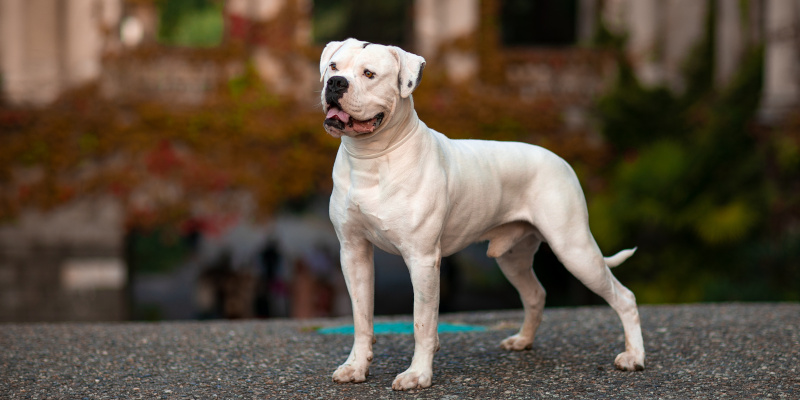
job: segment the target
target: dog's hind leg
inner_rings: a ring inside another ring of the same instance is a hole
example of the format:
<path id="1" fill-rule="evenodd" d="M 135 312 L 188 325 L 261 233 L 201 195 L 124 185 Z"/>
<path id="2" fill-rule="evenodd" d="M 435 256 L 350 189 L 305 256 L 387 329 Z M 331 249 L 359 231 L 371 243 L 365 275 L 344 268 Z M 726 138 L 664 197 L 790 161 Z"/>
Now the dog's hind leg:
<path id="1" fill-rule="evenodd" d="M 501 343 L 501 347 L 507 350 L 525 350 L 531 348 L 537 330 L 542 319 L 546 293 L 536 276 L 532 268 L 534 254 L 538 250 L 541 240 L 535 235 L 527 235 L 502 255 L 496 258 L 498 264 L 506 277 L 518 291 L 524 308 L 524 320 L 518 333 L 505 339 Z"/>
<path id="2" fill-rule="evenodd" d="M 577 230 L 579 232 L 568 237 L 562 236 L 548 237 L 548 243 L 558 258 L 570 272 L 591 290 L 606 300 L 617 313 L 623 325 L 625 338 L 625 351 L 617 356 L 615 360 L 615 365 L 619 370 L 644 370 L 645 353 L 641 332 L 640 319 L 634 294 L 620 283 L 614 276 L 605 261 L 587 225 L 584 229 Z"/>

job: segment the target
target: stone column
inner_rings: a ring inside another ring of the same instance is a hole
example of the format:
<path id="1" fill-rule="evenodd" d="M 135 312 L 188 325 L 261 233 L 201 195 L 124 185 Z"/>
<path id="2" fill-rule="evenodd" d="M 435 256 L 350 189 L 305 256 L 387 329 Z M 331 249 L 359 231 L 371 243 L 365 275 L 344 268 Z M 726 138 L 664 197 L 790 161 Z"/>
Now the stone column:
<path id="1" fill-rule="evenodd" d="M 705 32 L 708 8 L 708 0 L 669 0 L 666 5 L 665 26 L 669 28 L 664 32 L 663 59 L 663 68 L 665 83 L 674 91 L 681 93 L 685 88 L 685 80 L 683 74 L 683 69 L 688 57 L 703 38 Z"/>
<path id="2" fill-rule="evenodd" d="M 766 0 L 765 21 L 765 70 L 763 96 L 760 114 L 763 121 L 769 123 L 777 122 L 790 108 L 800 105 L 800 31 L 800 0 Z"/>
<path id="3" fill-rule="evenodd" d="M 468 39 L 477 32 L 479 23 L 480 5 L 478 0 L 415 0 L 415 35 L 416 51 L 424 57 L 431 59 L 439 55 L 442 45 L 446 45 L 458 39 Z M 441 54 L 449 79 L 454 82 L 461 82 L 472 78 L 478 73 L 478 57 L 474 49 L 466 49 L 450 48 Z"/>
<path id="4" fill-rule="evenodd" d="M 418 54 L 426 58 L 432 58 L 438 49 L 439 41 L 439 24 L 440 22 L 438 10 L 439 2 L 436 0 L 416 0 L 414 4 L 414 35 L 415 49 Z"/>
<path id="5" fill-rule="evenodd" d="M 447 0 L 445 4 L 445 13 L 446 17 L 445 21 L 446 33 L 444 39 L 448 41 L 470 38 L 477 32 L 479 21 L 479 5 L 478 0 Z M 479 59 L 475 48 L 464 49 L 455 47 L 444 53 L 448 79 L 454 83 L 466 82 L 474 78 L 478 74 Z"/>
<path id="6" fill-rule="evenodd" d="M 629 35 L 627 50 L 628 55 L 632 62 L 637 76 L 642 84 L 650 86 L 661 84 L 663 80 L 663 70 L 660 62 L 662 56 L 659 51 L 661 38 L 661 25 L 664 19 L 661 10 L 665 5 L 660 0 L 635 0 L 627 3 L 628 10 L 626 23 Z"/>
<path id="7" fill-rule="evenodd" d="M 102 34 L 102 53 L 107 54 L 115 53 L 119 51 L 121 46 L 120 27 L 123 9 L 122 0 L 98 0 L 97 4 L 100 8 L 99 14 L 101 23 L 100 27 Z"/>
<path id="8" fill-rule="evenodd" d="M 11 104 L 45 105 L 55 99 L 64 89 L 96 79 L 100 75 L 103 44 L 107 34 L 116 34 L 112 18 L 105 18 L 105 8 L 114 11 L 113 5 L 120 10 L 120 0 L 1 0 L 0 5 L 0 47 L 3 53 L 0 59 L 0 71 L 3 77 L 3 92 Z"/>
<path id="9" fill-rule="evenodd" d="M 629 11 L 628 0 L 605 0 L 602 4 L 601 16 L 606 28 L 615 34 L 622 34 L 627 33 L 628 29 L 627 23 Z"/>
<path id="10" fill-rule="evenodd" d="M 747 18 L 746 14 L 742 16 L 739 1 L 717 1 L 717 16 L 715 58 L 715 85 L 722 87 L 727 85 L 736 72 L 740 64 L 746 45 L 745 39 L 747 35 L 744 29 L 743 18 Z"/>
<path id="11" fill-rule="evenodd" d="M 577 40 L 579 44 L 589 44 L 594 37 L 597 27 L 598 0 L 579 0 L 578 5 L 578 9 Z"/>
<path id="12" fill-rule="evenodd" d="M 24 60 L 25 48 L 22 16 L 26 8 L 26 0 L 5 0 L 0 2 L 0 74 L 3 80 L 2 85 L 3 95 L 14 104 L 20 95 L 21 85 L 25 71 Z"/>
<path id="13" fill-rule="evenodd" d="M 102 46 L 102 24 L 100 18 L 97 0 L 71 0 L 66 10 L 66 15 L 61 17 L 65 19 L 65 33 L 63 54 L 65 58 L 64 63 L 64 80 L 67 86 L 81 85 L 98 77 L 100 72 L 100 62 Z"/>
<path id="14" fill-rule="evenodd" d="M 41 105 L 50 102 L 56 98 L 62 89 L 62 84 L 60 75 L 63 65 L 60 59 L 61 30 L 63 21 L 59 21 L 59 16 L 57 12 L 59 8 L 57 3 L 49 0 L 28 0 L 23 18 L 23 40 L 26 47 L 24 57 L 25 70 L 22 75 L 21 101 Z"/>
<path id="15" fill-rule="evenodd" d="M 54 99 L 62 88 L 59 79 L 61 65 L 59 58 L 58 38 L 60 26 L 57 13 L 57 3 L 49 0 L 3 0 L 2 5 L 2 24 L 3 66 L 3 84 L 6 97 L 13 104 L 44 104 Z"/>

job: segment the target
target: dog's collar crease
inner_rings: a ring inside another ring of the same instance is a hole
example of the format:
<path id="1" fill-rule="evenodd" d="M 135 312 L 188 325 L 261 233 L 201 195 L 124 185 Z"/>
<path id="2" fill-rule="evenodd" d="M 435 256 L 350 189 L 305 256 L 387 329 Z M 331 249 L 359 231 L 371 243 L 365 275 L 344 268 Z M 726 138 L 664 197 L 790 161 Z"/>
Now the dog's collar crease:
<path id="1" fill-rule="evenodd" d="M 406 142 L 413 136 L 416 134 L 419 129 L 420 124 L 420 120 L 417 118 L 415 126 L 408 134 L 397 142 L 385 149 L 376 153 L 370 154 L 357 154 L 349 150 L 344 142 L 342 144 L 343 148 L 347 154 L 355 158 L 360 159 L 372 159 L 380 157 L 389 153 L 403 145 Z"/>

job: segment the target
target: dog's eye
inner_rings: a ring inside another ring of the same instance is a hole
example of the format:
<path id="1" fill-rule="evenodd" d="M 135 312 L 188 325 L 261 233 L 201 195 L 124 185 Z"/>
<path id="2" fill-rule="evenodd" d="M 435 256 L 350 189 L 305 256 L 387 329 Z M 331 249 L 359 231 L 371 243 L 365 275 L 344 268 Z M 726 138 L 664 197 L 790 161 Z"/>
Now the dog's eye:
<path id="1" fill-rule="evenodd" d="M 372 71 L 366 70 L 364 70 L 364 74 L 367 78 L 372 79 L 376 76 L 375 75 Z"/>
<path id="2" fill-rule="evenodd" d="M 336 67 L 336 63 L 331 63 L 330 66 L 331 70 L 334 71 L 338 71 L 338 68 Z"/>

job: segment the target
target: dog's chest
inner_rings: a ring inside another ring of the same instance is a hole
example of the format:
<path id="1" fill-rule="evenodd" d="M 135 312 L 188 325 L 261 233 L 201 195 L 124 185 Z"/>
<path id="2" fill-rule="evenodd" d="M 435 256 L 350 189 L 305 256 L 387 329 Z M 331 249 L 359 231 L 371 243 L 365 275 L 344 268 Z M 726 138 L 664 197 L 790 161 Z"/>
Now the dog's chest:
<path id="1" fill-rule="evenodd" d="M 423 209 L 432 206 L 426 194 L 422 192 L 420 182 L 414 184 L 414 180 L 408 173 L 398 174 L 387 163 L 376 163 L 368 167 L 361 165 L 356 165 L 360 168 L 342 168 L 334 176 L 334 193 L 331 200 L 331 219 L 343 232 L 358 233 L 380 248 L 388 252 L 398 254 L 398 248 L 402 247 L 404 238 L 411 237 L 419 225 L 419 216 Z"/>
<path id="2" fill-rule="evenodd" d="M 391 221 L 397 221 L 390 207 L 381 207 L 380 190 L 376 188 L 369 190 L 351 188 L 344 197 L 344 201 L 338 206 L 338 217 L 334 217 L 332 212 L 332 220 L 343 232 L 354 233 L 362 236 L 381 249 L 390 253 L 399 254 L 398 248 L 400 232 L 405 230 L 403 226 Z"/>

